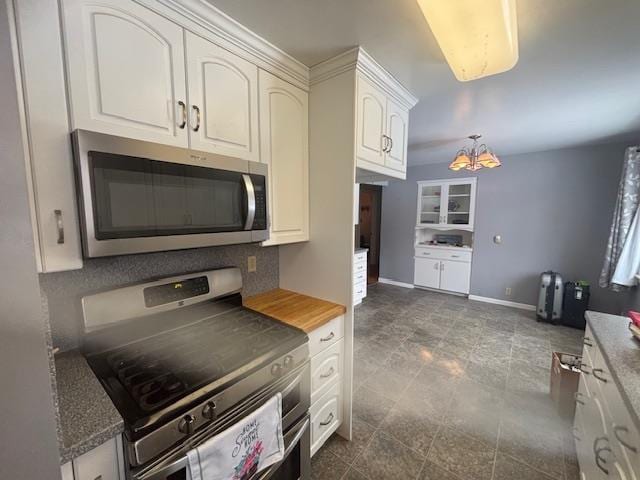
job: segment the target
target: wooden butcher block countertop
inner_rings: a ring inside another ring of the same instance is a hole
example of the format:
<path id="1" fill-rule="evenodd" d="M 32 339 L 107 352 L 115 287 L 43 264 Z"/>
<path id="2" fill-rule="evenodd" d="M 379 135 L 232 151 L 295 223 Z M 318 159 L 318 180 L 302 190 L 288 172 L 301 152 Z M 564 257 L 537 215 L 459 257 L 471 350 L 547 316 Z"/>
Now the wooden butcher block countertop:
<path id="1" fill-rule="evenodd" d="M 346 308 L 341 305 L 291 291 L 278 288 L 243 300 L 243 305 L 248 308 L 300 329 L 308 333 L 323 325 L 346 312 Z"/>

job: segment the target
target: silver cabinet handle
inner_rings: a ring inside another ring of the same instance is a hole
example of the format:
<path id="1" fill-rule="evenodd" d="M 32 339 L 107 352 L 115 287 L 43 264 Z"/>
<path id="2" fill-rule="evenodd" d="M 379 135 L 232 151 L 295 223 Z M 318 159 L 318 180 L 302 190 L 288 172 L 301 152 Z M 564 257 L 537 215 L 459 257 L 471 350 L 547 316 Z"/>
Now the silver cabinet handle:
<path id="1" fill-rule="evenodd" d="M 594 441 L 593 448 L 595 459 L 596 464 L 599 469 L 608 476 L 609 470 L 602 465 L 607 463 L 606 459 L 602 457 L 602 452 L 612 453 L 612 451 L 608 444 L 608 437 L 597 437 Z M 598 444 L 602 441 L 607 442 L 607 445 L 602 447 L 598 447 Z"/>
<path id="2" fill-rule="evenodd" d="M 333 421 L 334 417 L 333 413 L 330 413 L 326 420 L 322 422 L 320 422 L 320 426 L 322 426 L 323 427 L 328 425 Z"/>
<path id="3" fill-rule="evenodd" d="M 394 138 L 388 137 L 390 144 L 388 148 L 388 153 L 390 153 L 392 151 L 393 147 L 393 139 Z"/>
<path id="4" fill-rule="evenodd" d="M 451 255 L 451 258 L 459 258 L 459 255 Z"/>
<path id="5" fill-rule="evenodd" d="M 434 264 L 434 268 L 435 270 L 439 270 L 440 268 L 440 262 Z"/>
<path id="6" fill-rule="evenodd" d="M 429 252 L 423 252 L 424 257 L 425 256 L 428 256 L 432 254 Z"/>
<path id="7" fill-rule="evenodd" d="M 579 392 L 575 392 L 574 397 L 576 403 L 581 405 L 585 405 L 585 402 L 582 400 L 580 400 L 580 397 L 583 395 Z"/>
<path id="8" fill-rule="evenodd" d="M 440 270 L 443 271 L 444 271 L 445 267 L 444 269 L 444 262 L 440 262 Z"/>
<path id="9" fill-rule="evenodd" d="M 624 447 L 632 452 L 637 453 L 638 451 L 637 447 L 631 445 L 621 438 L 620 433 L 621 432 L 628 433 L 629 431 L 628 427 L 622 426 L 614 426 L 613 430 L 616 438 L 619 443 Z"/>
<path id="10" fill-rule="evenodd" d="M 186 105 L 183 101 L 179 101 L 178 104 L 181 108 L 182 116 L 182 122 L 177 126 L 181 129 L 184 129 L 186 125 L 187 121 L 187 112 Z"/>
<path id="11" fill-rule="evenodd" d="M 201 114 L 200 109 L 197 105 L 192 105 L 192 109 L 195 111 L 196 115 L 196 124 L 193 128 L 194 133 L 195 132 L 199 131 L 201 119 Z"/>
<path id="12" fill-rule="evenodd" d="M 591 342 L 591 339 L 588 337 L 584 337 L 583 342 L 584 345 L 590 347 L 594 346 L 593 345 Z"/>
<path id="13" fill-rule="evenodd" d="M 335 337 L 334 331 L 333 333 L 332 331 L 329 335 L 320 339 L 321 342 L 325 342 L 329 341 Z M 360 293 L 362 292 L 357 292 Z"/>
<path id="14" fill-rule="evenodd" d="M 388 138 L 386 135 L 382 135 L 383 143 L 382 149 L 384 153 L 388 153 Z"/>
<path id="15" fill-rule="evenodd" d="M 582 364 L 580 365 L 582 373 L 583 373 L 587 375 L 591 374 L 591 372 L 587 371 L 586 368 L 590 368 L 590 366 L 584 363 L 580 363 Z"/>
<path id="16" fill-rule="evenodd" d="M 604 382 L 602 383 L 607 383 L 607 379 L 603 376 L 599 376 L 604 372 L 602 368 L 596 368 L 592 370 L 592 372 L 593 376 L 598 380 Z"/>
<path id="17" fill-rule="evenodd" d="M 53 211 L 56 218 L 57 234 L 57 243 L 60 244 L 64 244 L 65 240 L 64 228 L 62 211 L 58 209 L 57 209 Z"/>
<path id="18" fill-rule="evenodd" d="M 324 379 L 327 378 L 331 377 L 334 373 L 335 371 L 333 367 L 329 367 L 331 368 L 325 373 L 320 375 L 320 378 Z M 359 291 L 358 293 L 360 293 Z"/>

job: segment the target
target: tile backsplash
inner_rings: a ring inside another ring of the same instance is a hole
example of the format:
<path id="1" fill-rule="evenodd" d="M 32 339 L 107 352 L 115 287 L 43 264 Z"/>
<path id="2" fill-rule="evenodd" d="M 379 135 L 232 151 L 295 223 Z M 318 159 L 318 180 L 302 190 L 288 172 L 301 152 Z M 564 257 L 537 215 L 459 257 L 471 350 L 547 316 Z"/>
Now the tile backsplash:
<path id="1" fill-rule="evenodd" d="M 94 292 L 158 278 L 222 267 L 235 266 L 241 268 L 243 280 L 243 296 L 250 296 L 279 286 L 279 264 L 278 247 L 262 247 L 252 244 L 245 244 L 188 250 L 113 257 L 94 259 L 85 259 L 83 269 L 56 273 L 39 274 L 41 291 L 48 305 L 49 316 L 53 345 L 63 351 L 78 347 L 81 341 L 82 321 L 80 302 L 81 297 Z M 247 273 L 247 256 L 257 256 L 257 272 Z"/>

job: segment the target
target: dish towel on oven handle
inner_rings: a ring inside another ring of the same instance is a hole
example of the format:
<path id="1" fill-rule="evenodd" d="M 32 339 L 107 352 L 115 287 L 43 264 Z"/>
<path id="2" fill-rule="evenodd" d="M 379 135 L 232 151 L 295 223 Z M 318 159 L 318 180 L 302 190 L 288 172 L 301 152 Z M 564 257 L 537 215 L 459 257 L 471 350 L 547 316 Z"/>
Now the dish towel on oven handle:
<path id="1" fill-rule="evenodd" d="M 187 453 L 192 480 L 247 480 L 256 473 L 282 460 L 284 456 L 284 443 L 282 431 L 282 409 L 281 394 L 277 393 L 261 407 L 231 427 L 205 442 Z"/>

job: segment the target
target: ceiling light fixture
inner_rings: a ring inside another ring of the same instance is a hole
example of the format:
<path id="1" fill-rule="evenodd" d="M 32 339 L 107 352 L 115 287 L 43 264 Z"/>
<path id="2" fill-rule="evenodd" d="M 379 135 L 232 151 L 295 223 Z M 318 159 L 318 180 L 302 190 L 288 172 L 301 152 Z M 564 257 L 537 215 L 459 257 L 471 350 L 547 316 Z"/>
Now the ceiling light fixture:
<path id="1" fill-rule="evenodd" d="M 501 163 L 497 156 L 484 144 L 478 145 L 478 141 L 482 136 L 477 134 L 467 137 L 473 141 L 472 149 L 462 149 L 458 151 L 455 158 L 448 168 L 454 171 L 458 171 L 463 169 L 475 172 L 483 168 L 493 168 L 500 167 Z"/>
<path id="2" fill-rule="evenodd" d="M 518 44 L 516 6 L 516 0 L 432 0 L 417 0 L 420 7 L 446 59 L 456 78 L 460 81 L 469 81 L 507 71 L 514 67 L 518 60 Z"/>

